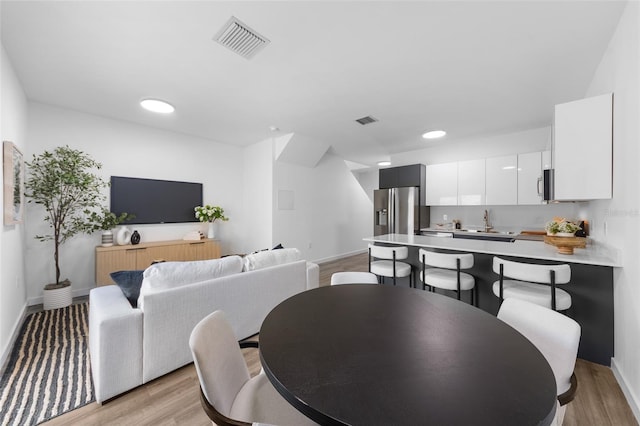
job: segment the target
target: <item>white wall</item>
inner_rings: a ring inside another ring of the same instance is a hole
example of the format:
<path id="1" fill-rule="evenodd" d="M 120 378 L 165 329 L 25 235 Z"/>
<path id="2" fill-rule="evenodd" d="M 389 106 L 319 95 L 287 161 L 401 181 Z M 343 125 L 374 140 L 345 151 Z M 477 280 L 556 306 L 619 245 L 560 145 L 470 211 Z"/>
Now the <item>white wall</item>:
<path id="1" fill-rule="evenodd" d="M 244 236 L 243 215 L 243 148 L 217 143 L 211 141 L 31 102 L 29 106 L 26 158 L 30 159 L 33 155 L 65 145 L 84 151 L 104 166 L 100 173 L 106 181 L 112 175 L 195 182 L 203 183 L 203 203 L 223 206 L 229 221 L 217 224 L 216 237 L 222 240 L 222 254 L 241 250 Z M 48 233 L 48 225 L 42 221 L 44 211 L 38 206 L 29 204 L 27 210 L 26 243 L 26 255 L 29 266 L 27 270 L 27 295 L 30 304 L 40 303 L 43 285 L 55 280 L 52 242 L 39 242 L 33 238 L 37 234 Z M 70 278 L 75 295 L 84 294 L 95 285 L 94 272 L 94 247 L 100 243 L 99 232 L 92 235 L 80 235 L 62 245 L 61 262 L 62 279 Z M 181 239 L 188 231 L 199 230 L 206 232 L 206 224 L 190 223 L 186 224 L 134 225 L 129 226 L 139 231 L 143 241 Z"/>
<path id="2" fill-rule="evenodd" d="M 281 243 L 286 247 L 296 247 L 300 249 L 304 258 L 316 261 L 322 261 L 365 250 L 367 244 L 361 239 L 372 234 L 373 226 L 372 203 L 365 191 L 340 157 L 327 153 L 314 168 L 276 162 L 274 166 L 274 187 L 273 244 Z M 293 196 L 293 209 L 284 211 L 278 199 L 281 190 Z"/>
<path id="3" fill-rule="evenodd" d="M 623 267 L 614 270 L 614 302 L 615 346 L 612 367 L 635 413 L 636 418 L 640 418 L 640 338 L 640 262 L 640 250 L 638 244 L 640 225 L 640 196 L 638 189 L 640 182 L 640 152 L 637 144 L 640 139 L 640 31 L 640 8 L 637 2 L 630 2 L 627 6 L 615 33 L 595 74 L 585 97 L 614 92 L 614 118 L 613 199 L 590 202 L 588 215 L 592 218 L 592 237 L 607 242 L 620 250 Z"/>
<path id="4" fill-rule="evenodd" d="M 272 247 L 273 235 L 272 223 L 274 198 L 273 193 L 273 178 L 274 146 L 272 138 L 244 148 L 244 174 L 245 190 L 243 196 L 244 201 L 243 216 L 243 221 L 245 225 L 246 237 L 240 253 L 250 253 L 254 251 Z"/>
<path id="5" fill-rule="evenodd" d="M 24 262 L 24 225 L 20 224 L 7 226 L 3 224 L 0 234 L 0 367 L 3 363 L 16 330 L 20 325 L 26 305 L 26 294 Z M 2 47 L 0 61 L 0 76 L 1 84 L 0 88 L 1 108 L 0 131 L 3 141 L 12 141 L 25 155 L 27 114 L 27 100 L 21 85 L 6 54 L 4 47 Z M 1 172 L 0 181 L 4 184 Z"/>

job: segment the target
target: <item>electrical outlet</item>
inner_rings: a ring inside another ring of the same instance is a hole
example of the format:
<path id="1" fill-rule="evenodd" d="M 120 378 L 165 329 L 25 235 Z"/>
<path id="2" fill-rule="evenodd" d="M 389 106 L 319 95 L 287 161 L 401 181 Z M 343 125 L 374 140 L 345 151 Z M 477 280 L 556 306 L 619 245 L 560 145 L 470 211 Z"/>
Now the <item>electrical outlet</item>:
<path id="1" fill-rule="evenodd" d="M 443 221 L 446 223 L 448 220 L 448 216 L 449 215 L 445 214 L 443 216 Z"/>

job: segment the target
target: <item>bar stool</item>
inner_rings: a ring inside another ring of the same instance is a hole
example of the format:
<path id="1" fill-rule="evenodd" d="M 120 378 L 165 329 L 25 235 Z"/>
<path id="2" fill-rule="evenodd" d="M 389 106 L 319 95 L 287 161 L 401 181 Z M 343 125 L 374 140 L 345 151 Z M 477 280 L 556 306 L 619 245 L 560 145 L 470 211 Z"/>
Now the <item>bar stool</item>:
<path id="1" fill-rule="evenodd" d="M 467 253 L 440 253 L 419 249 L 419 259 L 422 265 L 422 270 L 420 273 L 420 279 L 423 283 L 423 291 L 428 285 L 433 292 L 435 288 L 456 291 L 458 300 L 461 300 L 461 291 L 471 291 L 471 304 L 477 306 L 477 289 L 475 285 L 475 278 L 471 275 L 460 270 L 472 268 L 474 264 L 474 258 L 473 254 Z M 429 266 L 432 268 L 425 268 Z"/>
<path id="2" fill-rule="evenodd" d="M 413 287 L 412 266 L 408 263 L 397 261 L 408 258 L 408 247 L 385 247 L 368 244 L 369 254 L 369 272 L 382 277 L 389 277 L 393 278 L 393 285 L 396 286 L 396 278 L 409 277 L 410 287 Z M 380 260 L 373 260 L 375 259 L 382 259 Z"/>
<path id="3" fill-rule="evenodd" d="M 564 290 L 555 287 L 556 285 L 569 283 L 571 276 L 571 270 L 569 264 L 552 265 L 531 264 L 505 260 L 496 256 L 493 260 L 493 271 L 499 274 L 499 280 L 493 283 L 493 292 L 500 300 L 501 305 L 504 299 L 511 298 L 521 299 L 557 311 L 563 311 L 570 308 L 572 303 L 571 295 Z"/>
<path id="4" fill-rule="evenodd" d="M 331 285 L 350 284 L 378 284 L 378 279 L 376 275 L 372 273 L 368 272 L 337 272 L 332 274 L 331 279 Z"/>

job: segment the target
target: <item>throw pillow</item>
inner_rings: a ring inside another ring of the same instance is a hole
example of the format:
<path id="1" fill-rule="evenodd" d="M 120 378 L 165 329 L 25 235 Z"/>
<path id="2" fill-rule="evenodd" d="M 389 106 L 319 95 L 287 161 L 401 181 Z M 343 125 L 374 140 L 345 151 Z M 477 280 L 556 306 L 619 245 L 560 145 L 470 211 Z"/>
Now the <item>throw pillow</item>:
<path id="1" fill-rule="evenodd" d="M 280 242 L 279 244 L 274 247 L 273 248 L 272 250 L 282 249 L 284 248 Z"/>
<path id="2" fill-rule="evenodd" d="M 143 270 L 131 270 L 129 271 L 126 270 L 122 271 L 111 272 L 110 275 L 113 280 L 119 287 L 132 306 L 132 307 L 136 308 L 142 282 L 143 278 Z"/>
<path id="3" fill-rule="evenodd" d="M 143 275 L 144 279 L 143 289 L 163 289 L 177 287 L 204 281 L 237 273 L 242 272 L 242 261 L 240 257 L 235 255 L 217 259 L 197 261 L 173 262 L 165 262 L 152 265 L 145 270 Z"/>
<path id="4" fill-rule="evenodd" d="M 299 250 L 295 248 L 284 248 L 275 250 L 260 252 L 245 256 L 244 261 L 244 271 L 251 271 L 277 265 L 293 262 L 300 260 L 301 258 Z"/>

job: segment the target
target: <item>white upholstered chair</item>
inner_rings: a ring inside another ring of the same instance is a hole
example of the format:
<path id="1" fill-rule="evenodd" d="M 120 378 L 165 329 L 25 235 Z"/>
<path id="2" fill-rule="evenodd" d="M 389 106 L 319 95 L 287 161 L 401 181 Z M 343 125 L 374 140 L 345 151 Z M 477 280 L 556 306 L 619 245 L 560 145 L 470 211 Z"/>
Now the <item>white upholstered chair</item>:
<path id="1" fill-rule="evenodd" d="M 458 300 L 461 300 L 461 291 L 471 291 L 471 303 L 475 305 L 476 298 L 474 294 L 475 286 L 475 278 L 470 274 L 460 271 L 473 267 L 474 263 L 474 256 L 470 253 L 440 253 L 419 249 L 419 260 L 423 266 L 419 276 L 423 284 L 423 290 L 428 286 L 432 289 L 437 288 L 448 290 L 456 291 Z"/>
<path id="2" fill-rule="evenodd" d="M 582 327 L 577 322 L 566 316 L 543 307 L 520 299 L 511 298 L 505 299 L 499 310 L 497 317 L 518 331 L 534 344 L 544 356 L 552 369 L 556 380 L 558 400 L 558 405 L 554 424 L 561 425 L 566 409 L 566 404 L 574 398 L 577 388 L 577 381 L 574 371 Z"/>
<path id="3" fill-rule="evenodd" d="M 377 284 L 378 282 L 377 276 L 375 274 L 368 272 L 354 272 L 349 271 L 345 272 L 337 272 L 332 274 L 331 279 L 331 285 L 350 284 Z"/>
<path id="4" fill-rule="evenodd" d="M 530 264 L 506 260 L 498 257 L 493 257 L 493 271 L 499 275 L 499 280 L 494 282 L 493 287 L 494 294 L 499 297 L 501 302 L 505 299 L 512 298 L 522 299 L 553 310 L 562 311 L 570 308 L 572 303 L 571 295 L 564 290 L 557 288 L 556 285 L 569 283 L 571 276 L 571 270 L 569 264 L 554 265 Z"/>
<path id="5" fill-rule="evenodd" d="M 408 263 L 399 261 L 408 258 L 408 247 L 387 247 L 368 244 L 369 256 L 369 272 L 382 277 L 388 277 L 393 278 L 393 284 L 396 285 L 396 278 L 409 277 L 410 287 L 413 287 L 412 266 Z"/>
<path id="6" fill-rule="evenodd" d="M 239 347 L 258 347 L 258 342 L 243 342 L 240 346 L 231 327 L 222 311 L 215 311 L 200 321 L 193 329 L 189 342 L 201 388 L 201 403 L 209 418 L 218 425 L 249 425 L 257 423 L 263 423 L 281 426 L 311 425 L 316 424 L 299 412 L 292 406 L 277 392 L 263 372 L 251 378 Z"/>

